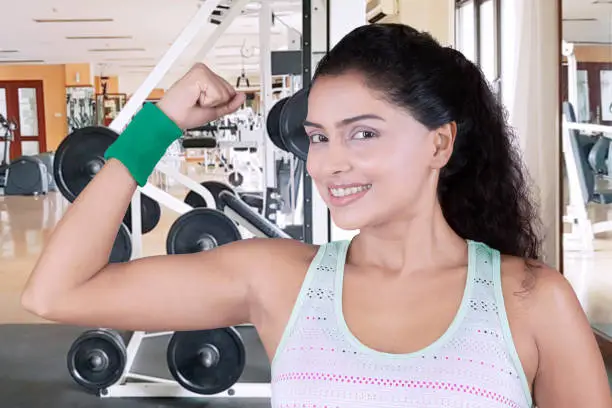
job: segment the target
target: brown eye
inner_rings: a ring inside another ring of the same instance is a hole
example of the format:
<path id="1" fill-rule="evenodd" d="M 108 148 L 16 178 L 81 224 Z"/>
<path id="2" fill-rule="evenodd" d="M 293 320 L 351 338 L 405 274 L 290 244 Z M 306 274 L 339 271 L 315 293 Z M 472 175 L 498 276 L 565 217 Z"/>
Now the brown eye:
<path id="1" fill-rule="evenodd" d="M 353 138 L 356 139 L 367 139 L 372 138 L 377 136 L 375 132 L 364 130 L 363 130 L 355 133 Z"/>
<path id="2" fill-rule="evenodd" d="M 320 134 L 310 134 L 309 137 L 311 143 L 315 143 L 327 141 L 327 139 L 324 135 Z"/>

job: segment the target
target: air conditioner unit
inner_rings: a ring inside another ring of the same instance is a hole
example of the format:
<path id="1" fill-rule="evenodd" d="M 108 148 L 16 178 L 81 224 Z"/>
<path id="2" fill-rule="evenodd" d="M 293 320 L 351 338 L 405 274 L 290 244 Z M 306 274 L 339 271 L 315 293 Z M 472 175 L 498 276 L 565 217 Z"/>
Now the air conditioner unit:
<path id="1" fill-rule="evenodd" d="M 368 0 L 366 6 L 366 13 L 367 19 L 369 23 L 387 22 L 383 20 L 389 20 L 389 16 L 390 17 L 396 16 L 399 12 L 398 0 Z"/>

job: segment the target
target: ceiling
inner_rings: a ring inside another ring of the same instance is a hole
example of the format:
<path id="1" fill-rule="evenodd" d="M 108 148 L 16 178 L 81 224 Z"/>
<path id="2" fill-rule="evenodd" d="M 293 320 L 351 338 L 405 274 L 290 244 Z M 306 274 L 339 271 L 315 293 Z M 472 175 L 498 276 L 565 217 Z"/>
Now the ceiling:
<path id="1" fill-rule="evenodd" d="M 92 63 L 95 75 L 120 75 L 121 92 L 133 92 L 168 49 L 174 40 L 197 12 L 203 1 L 199 0 L 23 0 L 11 6 L 10 18 L 3 18 L 0 28 L 0 64 L 16 61 L 51 64 L 76 63 Z M 259 1 L 249 1 L 238 17 L 234 19 L 206 57 L 205 62 L 227 78 L 237 78 L 243 67 L 249 76 L 259 73 Z M 289 43 L 288 36 L 301 32 L 301 0 L 265 0 L 270 2 L 276 20 L 271 33 L 271 50 L 287 49 Z M 166 86 L 172 82 L 192 65 L 208 35 L 216 27 L 210 24 L 208 28 L 203 28 L 191 45 L 167 75 L 160 86 Z M 73 22 L 39 22 L 35 20 L 67 20 L 93 19 L 105 21 Z M 232 0 L 221 0 L 221 4 L 231 5 Z"/>
<path id="2" fill-rule="evenodd" d="M 0 65 L 12 61 L 28 61 L 51 64 L 91 62 L 96 75 L 120 75 L 121 92 L 133 92 L 164 54 L 177 36 L 198 10 L 203 0 L 21 0 L 11 6 L 9 18 L 3 18 L 0 28 Z M 224 77 L 234 80 L 240 73 L 243 67 L 249 76 L 257 77 L 259 73 L 259 0 L 250 0 L 239 17 L 235 18 L 207 55 L 205 61 Z M 563 38 L 568 41 L 583 43 L 612 43 L 612 0 L 563 0 Z M 269 2 L 276 18 L 271 37 L 272 50 L 288 49 L 290 36 L 294 37 L 301 32 L 301 0 L 263 0 Z M 204 29 L 159 85 L 166 88 L 193 64 L 210 31 Z M 59 19 L 103 19 L 98 22 L 36 22 L 36 20 L 55 20 Z M 222 4 L 229 4 L 237 0 L 221 0 Z"/>
<path id="3" fill-rule="evenodd" d="M 566 41 L 578 43 L 597 44 L 603 44 L 612 47 L 612 0 L 563 0 L 562 4 L 563 10 L 563 37 Z"/>

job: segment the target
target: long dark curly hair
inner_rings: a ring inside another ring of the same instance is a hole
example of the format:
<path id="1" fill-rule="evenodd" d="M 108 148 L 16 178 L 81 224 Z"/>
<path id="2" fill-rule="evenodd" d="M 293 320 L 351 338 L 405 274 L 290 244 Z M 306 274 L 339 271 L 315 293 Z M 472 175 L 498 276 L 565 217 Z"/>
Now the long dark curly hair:
<path id="1" fill-rule="evenodd" d="M 503 253 L 529 259 L 539 259 L 541 255 L 540 221 L 537 208 L 530 191 L 531 184 L 521 158 L 512 128 L 507 123 L 505 110 L 478 67 L 454 49 L 442 46 L 430 35 L 401 24 L 374 24 L 359 27 L 343 38 L 319 63 L 313 81 L 322 76 L 337 75 L 350 71 L 364 75 L 369 86 L 384 93 L 389 101 L 408 110 L 414 118 L 431 130 L 452 122 L 457 124 L 457 133 L 453 153 L 447 165 L 441 170 L 438 187 L 438 196 L 445 218 L 454 231 L 463 238 L 485 243 Z"/>

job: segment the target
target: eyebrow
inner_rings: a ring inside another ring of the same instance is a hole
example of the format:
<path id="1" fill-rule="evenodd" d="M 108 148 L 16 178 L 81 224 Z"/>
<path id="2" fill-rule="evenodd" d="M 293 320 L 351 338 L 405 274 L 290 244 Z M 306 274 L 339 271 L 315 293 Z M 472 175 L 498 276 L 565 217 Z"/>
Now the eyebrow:
<path id="1" fill-rule="evenodd" d="M 358 121 L 366 119 L 373 119 L 383 121 L 385 120 L 381 117 L 374 114 L 363 114 L 360 115 L 344 119 L 336 123 L 336 127 L 340 127 L 345 126 Z M 305 120 L 303 124 L 305 126 L 318 128 L 322 129 L 325 127 L 321 124 L 316 123 L 306 120 Z"/>

